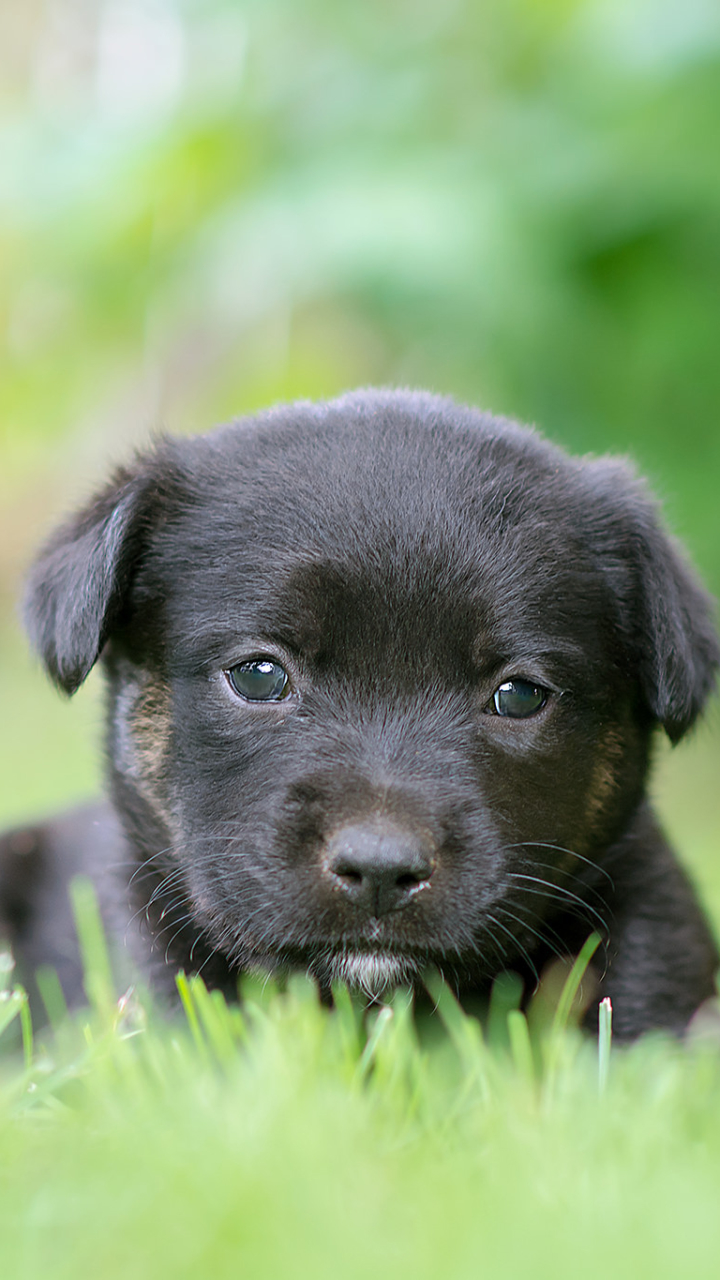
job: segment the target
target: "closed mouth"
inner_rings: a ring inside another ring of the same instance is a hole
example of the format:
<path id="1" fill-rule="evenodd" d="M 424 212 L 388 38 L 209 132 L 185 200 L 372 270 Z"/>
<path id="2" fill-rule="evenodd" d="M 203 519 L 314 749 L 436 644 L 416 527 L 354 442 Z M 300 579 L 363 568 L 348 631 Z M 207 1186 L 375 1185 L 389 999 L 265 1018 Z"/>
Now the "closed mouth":
<path id="1" fill-rule="evenodd" d="M 419 970 L 417 961 L 409 957 L 380 951 L 368 952 L 348 952 L 332 954 L 327 960 L 331 981 L 345 983 L 348 987 L 358 989 L 371 998 L 377 998 L 390 988 L 411 983 L 417 977 Z"/>

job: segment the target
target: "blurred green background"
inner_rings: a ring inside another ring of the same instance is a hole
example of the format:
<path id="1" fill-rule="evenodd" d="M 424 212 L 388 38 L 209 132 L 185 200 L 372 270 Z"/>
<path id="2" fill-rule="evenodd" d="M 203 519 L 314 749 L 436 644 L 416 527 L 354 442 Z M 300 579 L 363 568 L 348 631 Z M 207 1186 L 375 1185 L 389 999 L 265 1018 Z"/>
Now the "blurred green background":
<path id="1" fill-rule="evenodd" d="M 329 395 L 362 383 L 419 384 L 531 422 L 573 450 L 628 452 L 650 477 L 714 592 L 720 591 L 717 494 L 720 471 L 718 316 L 720 293 L 720 9 L 715 0 L 217 0 L 3 0 L 0 9 L 0 708 L 0 820 L 13 821 L 91 793 L 99 786 L 100 699 L 95 677 L 71 704 L 62 703 L 27 656 L 14 611 L 23 568 L 52 519 L 87 495 L 108 466 L 156 429 L 195 430 L 281 398 Z M 671 757 L 662 745 L 654 785 L 665 820 L 720 920 L 720 724 L 716 706 L 704 727 Z"/>

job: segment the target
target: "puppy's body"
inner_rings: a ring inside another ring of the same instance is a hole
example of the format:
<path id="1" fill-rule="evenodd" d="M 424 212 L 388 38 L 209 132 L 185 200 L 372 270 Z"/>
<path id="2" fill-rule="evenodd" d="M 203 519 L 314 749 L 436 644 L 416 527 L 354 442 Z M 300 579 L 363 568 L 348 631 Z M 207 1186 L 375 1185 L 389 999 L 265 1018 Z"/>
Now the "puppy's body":
<path id="1" fill-rule="evenodd" d="M 717 954 L 692 892 L 643 800 L 650 739 L 659 722 L 675 741 L 691 725 L 709 692 L 718 655 L 707 599 L 661 528 L 644 490 L 619 462 L 572 460 L 528 431 L 424 394 L 362 392 L 326 405 L 293 405 L 193 440 L 164 443 L 126 470 L 47 546 L 31 580 L 27 620 L 37 648 L 60 687 L 74 692 L 101 653 L 107 678 L 110 791 L 123 833 L 95 839 L 89 826 L 75 848 L 98 850 L 99 864 L 130 865 L 128 913 L 148 922 L 140 963 L 168 976 L 182 965 L 231 990 L 240 970 L 310 970 L 323 990 L 341 978 L 376 994 L 396 982 L 419 982 L 427 964 L 437 965 L 462 994 L 482 991 L 504 967 L 519 970 L 531 985 L 551 957 L 575 953 L 593 928 L 605 938 L 597 995 L 612 995 L 619 1034 L 634 1035 L 649 1027 L 680 1029 L 712 989 Z M 32 965 L 45 958 L 40 912 L 48 868 L 57 868 L 52 825 L 35 835 L 46 856 L 4 896 L 13 942 Z"/>

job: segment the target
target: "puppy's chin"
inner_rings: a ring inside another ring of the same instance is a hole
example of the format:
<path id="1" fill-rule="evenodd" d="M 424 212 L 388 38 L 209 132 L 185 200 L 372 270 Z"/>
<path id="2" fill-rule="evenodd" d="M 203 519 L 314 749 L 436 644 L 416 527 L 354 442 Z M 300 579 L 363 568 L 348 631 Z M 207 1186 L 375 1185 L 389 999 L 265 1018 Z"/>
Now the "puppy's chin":
<path id="1" fill-rule="evenodd" d="M 371 999 L 378 999 L 396 986 L 412 984 L 417 978 L 420 971 L 417 962 L 410 958 L 381 952 L 348 952 L 329 956 L 326 962 L 326 972 L 330 982 L 341 982 L 351 988 L 358 990 Z"/>

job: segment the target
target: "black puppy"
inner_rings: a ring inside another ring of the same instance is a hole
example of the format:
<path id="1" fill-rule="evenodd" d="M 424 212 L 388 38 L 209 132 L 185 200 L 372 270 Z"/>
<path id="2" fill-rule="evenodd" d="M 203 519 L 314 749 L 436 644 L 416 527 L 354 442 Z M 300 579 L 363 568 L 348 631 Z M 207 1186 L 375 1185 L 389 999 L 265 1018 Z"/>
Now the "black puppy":
<path id="1" fill-rule="evenodd" d="M 620 1036 L 658 1027 L 680 1030 L 712 990 L 717 953 L 695 896 L 657 827 L 644 796 L 651 735 L 660 723 L 674 742 L 690 727 L 708 696 L 719 657 L 709 599 L 664 531 L 643 485 L 617 459 L 573 460 L 528 430 L 424 393 L 359 391 L 328 404 L 281 407 L 197 439 L 165 441 L 120 472 L 88 507 L 56 532 L 33 569 L 25 615 L 33 641 L 55 682 L 71 695 L 100 656 L 107 677 L 109 786 L 113 805 L 6 837 L 2 854 L 4 927 L 27 974 L 40 961 L 55 963 L 72 997 L 80 981 L 66 894 L 68 876 L 81 869 L 93 874 L 112 930 L 121 940 L 134 914 L 144 927 L 131 941 L 140 964 L 158 980 L 182 966 L 231 991 L 240 971 L 309 970 L 323 991 L 342 979 L 375 996 L 396 983 L 420 983 L 425 966 L 437 965 L 462 996 L 482 992 L 501 970 L 512 967 L 532 985 L 552 956 L 574 954 L 593 928 L 604 936 L 596 996 L 611 995 Z M 114 887 L 122 866 L 128 903 Z"/>

